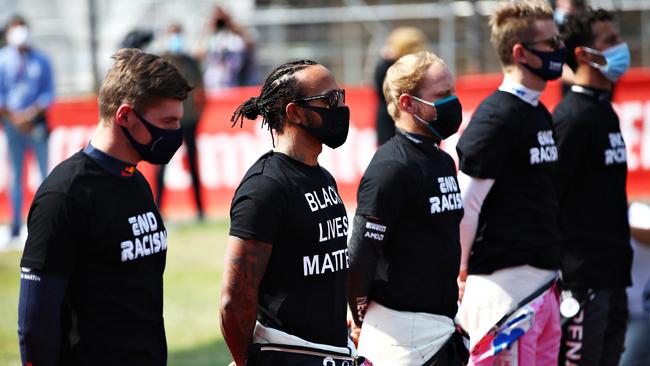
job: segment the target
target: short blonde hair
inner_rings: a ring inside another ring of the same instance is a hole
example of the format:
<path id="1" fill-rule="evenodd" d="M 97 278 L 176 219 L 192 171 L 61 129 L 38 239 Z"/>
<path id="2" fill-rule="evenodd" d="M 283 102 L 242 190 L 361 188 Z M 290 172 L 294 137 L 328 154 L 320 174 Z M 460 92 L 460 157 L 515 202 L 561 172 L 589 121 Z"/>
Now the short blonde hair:
<path id="1" fill-rule="evenodd" d="M 440 64 L 446 67 L 445 62 L 433 53 L 427 51 L 423 51 L 415 54 L 410 54 L 402 57 L 395 62 L 387 71 L 383 86 L 383 91 L 387 106 L 388 112 L 394 120 L 400 116 L 399 99 L 400 95 L 404 93 L 409 94 L 417 94 L 421 86 L 420 82 L 424 75 L 431 65 L 436 64 Z"/>
<path id="2" fill-rule="evenodd" d="M 391 32 L 386 43 L 388 49 L 395 60 L 405 55 L 424 51 L 427 47 L 428 40 L 425 34 L 417 27 L 398 27 Z"/>
<path id="3" fill-rule="evenodd" d="M 535 36 L 535 21 L 540 20 L 553 19 L 553 11 L 550 5 L 544 0 L 522 0 L 520 1 L 504 1 L 499 4 L 490 19 L 491 33 L 491 41 L 496 50 L 502 65 L 507 66 L 513 65 L 512 49 L 515 44 L 527 41 L 532 41 Z"/>

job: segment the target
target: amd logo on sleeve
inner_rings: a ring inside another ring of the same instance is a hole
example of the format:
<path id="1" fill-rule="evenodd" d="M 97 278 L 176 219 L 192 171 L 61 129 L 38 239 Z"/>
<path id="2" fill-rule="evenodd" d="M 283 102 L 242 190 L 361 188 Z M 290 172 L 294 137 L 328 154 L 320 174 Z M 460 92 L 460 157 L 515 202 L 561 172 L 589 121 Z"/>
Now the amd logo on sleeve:
<path id="1" fill-rule="evenodd" d="M 121 249 L 121 261 L 124 262 L 134 260 L 138 258 L 154 254 L 167 249 L 167 234 L 165 230 L 158 230 L 159 225 L 156 216 L 150 211 L 143 214 L 133 216 L 128 218 L 128 223 L 132 229 L 133 238 L 128 240 L 122 241 L 120 245 Z"/>

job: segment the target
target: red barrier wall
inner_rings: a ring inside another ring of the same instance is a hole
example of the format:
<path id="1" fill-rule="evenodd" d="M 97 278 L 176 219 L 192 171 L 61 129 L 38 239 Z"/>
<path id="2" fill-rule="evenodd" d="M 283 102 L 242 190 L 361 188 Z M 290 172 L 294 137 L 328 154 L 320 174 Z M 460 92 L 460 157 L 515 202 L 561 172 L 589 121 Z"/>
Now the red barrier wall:
<path id="1" fill-rule="evenodd" d="M 204 203 L 209 213 L 223 215 L 227 212 L 233 192 L 247 168 L 264 152 L 272 149 L 271 136 L 266 128 L 260 129 L 261 121 L 246 121 L 242 127 L 231 127 L 230 118 L 232 113 L 243 100 L 258 94 L 257 86 L 230 90 L 213 95 L 202 118 L 197 139 Z M 627 144 L 629 172 L 628 191 L 631 198 L 650 196 L 650 80 L 650 69 L 635 69 L 626 74 L 617 86 L 615 94 L 615 106 L 621 121 L 621 128 Z M 351 109 L 351 127 L 347 142 L 335 151 L 325 147 L 319 161 L 332 172 L 337 181 L 341 195 L 350 207 L 354 206 L 357 184 L 376 148 L 374 121 L 376 102 L 373 90 L 368 87 L 353 87 L 346 90 L 347 103 Z M 50 111 L 50 166 L 52 167 L 84 146 L 90 138 L 97 120 L 97 108 L 95 96 L 57 101 Z M 180 149 L 166 171 L 166 191 L 163 211 L 167 216 L 184 217 L 193 212 L 193 204 L 184 148 Z M 463 105 L 464 121 L 461 132 L 479 103 L 499 85 L 502 75 L 461 76 L 457 81 L 457 92 Z M 0 132 L 0 221 L 8 221 L 9 209 L 10 166 L 8 161 L 5 135 Z M 25 212 L 40 181 L 34 160 L 31 156 L 27 158 Z M 550 84 L 541 99 L 551 110 L 560 99 L 560 87 L 558 81 Z M 155 167 L 142 162 L 138 167 L 149 179 L 153 187 Z M 444 141 L 443 148 L 455 156 L 455 146 L 460 133 Z"/>

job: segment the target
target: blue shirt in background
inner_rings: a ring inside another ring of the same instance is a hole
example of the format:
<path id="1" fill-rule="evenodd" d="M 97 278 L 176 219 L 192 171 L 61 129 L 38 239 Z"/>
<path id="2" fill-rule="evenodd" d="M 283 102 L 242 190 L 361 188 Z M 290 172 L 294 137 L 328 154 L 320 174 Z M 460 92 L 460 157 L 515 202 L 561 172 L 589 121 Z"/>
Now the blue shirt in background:
<path id="1" fill-rule="evenodd" d="M 0 49 L 0 108 L 5 108 L 13 112 L 23 111 L 34 104 L 43 109 L 47 108 L 52 102 L 54 97 L 53 76 L 49 60 L 46 56 L 31 48 L 26 53 L 20 53 L 16 47 L 8 46 Z"/>

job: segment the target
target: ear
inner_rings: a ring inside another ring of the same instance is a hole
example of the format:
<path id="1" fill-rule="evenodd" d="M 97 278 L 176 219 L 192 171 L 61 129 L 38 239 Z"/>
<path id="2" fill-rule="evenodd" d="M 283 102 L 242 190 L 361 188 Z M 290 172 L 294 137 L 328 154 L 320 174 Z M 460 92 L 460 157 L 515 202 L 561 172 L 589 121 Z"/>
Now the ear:
<path id="1" fill-rule="evenodd" d="M 285 113 L 287 117 L 286 122 L 288 122 L 293 123 L 297 125 L 301 125 L 302 123 L 301 122 L 303 119 L 301 108 L 300 108 L 294 103 L 288 103 L 286 107 L 285 108 Z"/>
<path id="2" fill-rule="evenodd" d="M 401 110 L 402 110 L 408 113 L 413 114 L 414 112 L 413 100 L 410 95 L 404 93 L 399 96 L 398 101 Z"/>
<path id="3" fill-rule="evenodd" d="M 114 117 L 116 124 L 127 127 L 128 122 L 128 117 L 132 109 L 131 105 L 125 104 L 121 104 L 118 108 L 115 113 Z"/>
<path id="4" fill-rule="evenodd" d="M 515 64 L 522 63 L 527 63 L 526 50 L 524 46 L 519 43 L 516 43 L 512 48 L 512 52 L 513 60 Z"/>

